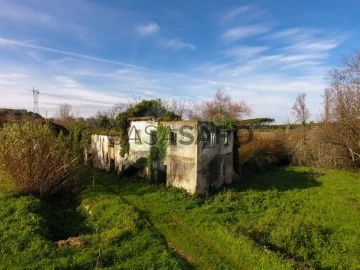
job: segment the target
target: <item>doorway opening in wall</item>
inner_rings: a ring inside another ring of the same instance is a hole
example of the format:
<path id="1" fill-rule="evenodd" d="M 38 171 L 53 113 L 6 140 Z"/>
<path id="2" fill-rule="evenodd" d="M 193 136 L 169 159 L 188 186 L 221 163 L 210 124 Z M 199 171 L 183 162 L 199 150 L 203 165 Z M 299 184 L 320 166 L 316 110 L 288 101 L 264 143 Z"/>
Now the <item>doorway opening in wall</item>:
<path id="1" fill-rule="evenodd" d="M 230 136 L 229 132 L 225 132 L 224 137 L 224 146 L 228 146 L 229 144 L 229 136 Z"/>
<path id="2" fill-rule="evenodd" d="M 210 131 L 210 145 L 213 146 L 216 144 L 216 134 L 213 130 L 211 133 Z"/>
<path id="3" fill-rule="evenodd" d="M 167 180 L 167 166 L 165 165 L 163 165 L 161 169 L 158 169 L 157 174 L 158 180 L 158 184 L 166 184 Z"/>

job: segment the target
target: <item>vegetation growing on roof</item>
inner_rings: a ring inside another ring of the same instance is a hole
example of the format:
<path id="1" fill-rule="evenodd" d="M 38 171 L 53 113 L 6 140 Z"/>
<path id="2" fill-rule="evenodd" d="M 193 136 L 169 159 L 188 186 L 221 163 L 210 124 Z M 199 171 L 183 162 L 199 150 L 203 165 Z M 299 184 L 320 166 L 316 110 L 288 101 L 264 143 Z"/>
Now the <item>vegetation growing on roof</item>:
<path id="1" fill-rule="evenodd" d="M 215 124 L 218 128 L 226 130 L 230 130 L 234 128 L 236 125 L 236 120 L 235 120 L 231 118 L 222 118 L 214 121 Z"/>
<path id="2" fill-rule="evenodd" d="M 129 145 L 128 130 L 130 122 L 129 121 L 130 118 L 139 117 L 150 116 L 155 118 L 160 121 L 166 121 L 181 120 L 179 116 L 172 112 L 167 110 L 166 109 L 160 100 L 144 100 L 139 103 L 125 111 L 121 113 L 116 117 L 115 124 L 118 129 L 119 127 L 120 143 L 121 147 L 120 154 L 123 158 L 127 152 L 129 154 Z"/>

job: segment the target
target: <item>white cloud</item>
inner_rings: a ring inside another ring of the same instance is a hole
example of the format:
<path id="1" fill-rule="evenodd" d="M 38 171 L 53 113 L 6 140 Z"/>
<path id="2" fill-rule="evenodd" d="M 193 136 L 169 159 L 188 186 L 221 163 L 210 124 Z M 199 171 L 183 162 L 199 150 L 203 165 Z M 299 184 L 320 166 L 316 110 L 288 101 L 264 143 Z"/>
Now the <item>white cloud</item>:
<path id="1" fill-rule="evenodd" d="M 337 47 L 341 42 L 340 40 L 304 40 L 306 41 L 301 41 L 294 44 L 285 48 L 285 49 L 297 51 L 306 51 L 315 52 L 328 51 L 333 49 Z"/>
<path id="2" fill-rule="evenodd" d="M 13 2 L 7 1 L 3 1 L 1 4 L 0 13 L 0 17 L 12 20 L 19 21 L 28 21 L 42 23 L 48 23 L 53 20 L 52 19 L 49 15 L 43 12 L 38 11 L 25 6 L 19 5 Z"/>
<path id="3" fill-rule="evenodd" d="M 0 74 L 0 78 L 7 78 L 16 79 L 28 77 L 28 75 L 20 73 L 2 73 L 4 74 Z"/>
<path id="4" fill-rule="evenodd" d="M 246 26 L 241 26 L 229 29 L 229 30 L 224 33 L 221 37 L 222 39 L 227 40 L 237 40 L 258 35 L 269 31 L 270 27 L 263 25 L 248 25 Z"/>
<path id="5" fill-rule="evenodd" d="M 196 49 L 196 46 L 190 43 L 187 43 L 182 41 L 178 39 L 173 39 L 169 40 L 164 40 L 162 43 L 163 46 L 170 49 L 176 50 L 187 49 L 192 50 Z"/>
<path id="6" fill-rule="evenodd" d="M 0 74 L 0 85 L 17 85 L 17 81 L 20 79 L 22 79 L 28 77 L 26 74 L 18 73 L 3 73 L 5 74 Z"/>
<path id="7" fill-rule="evenodd" d="M 158 32 L 160 28 L 158 24 L 154 22 L 149 22 L 151 23 L 139 25 L 136 27 L 136 31 L 141 35 L 146 36 L 146 35 L 150 35 L 154 34 Z"/>
<path id="8" fill-rule="evenodd" d="M 158 73 L 161 73 L 169 75 L 178 76 L 178 74 L 163 71 L 149 68 L 137 65 L 129 64 L 124 62 L 118 61 L 109 60 L 104 58 L 96 57 L 88 55 L 66 51 L 48 47 L 33 44 L 26 41 L 21 41 L 3 38 L 0 37 L 0 46 L 7 47 L 22 47 L 40 50 L 44 51 L 68 56 L 82 59 L 92 61 L 108 64 L 116 65 L 141 70 Z M 194 45 L 187 43 L 182 43 L 180 42 L 178 46 L 182 48 L 186 47 L 190 47 L 190 49 L 194 49 L 195 47 Z M 176 48 L 176 41 L 174 45 Z"/>
<path id="9" fill-rule="evenodd" d="M 325 59 L 328 55 L 328 51 L 329 52 L 337 47 L 343 42 L 345 37 L 342 35 L 336 35 L 333 33 L 326 33 L 321 31 L 317 29 L 295 28 L 289 28 L 269 35 L 265 38 L 269 38 L 273 40 L 279 41 L 287 45 L 281 48 L 282 51 L 287 54 L 300 54 L 311 55 L 315 58 L 321 58 Z"/>
<path id="10" fill-rule="evenodd" d="M 312 35 L 314 31 L 312 30 L 306 30 L 302 28 L 289 28 L 270 34 L 269 37 L 275 39 L 281 39 L 291 41 L 295 39 L 301 39 L 308 38 Z"/>
<path id="11" fill-rule="evenodd" d="M 229 21 L 234 18 L 241 14 L 242 14 L 250 10 L 251 9 L 250 6 L 241 6 L 232 10 L 223 16 L 223 21 Z"/>
<path id="12" fill-rule="evenodd" d="M 81 88 L 82 86 L 76 81 L 68 77 L 64 76 L 54 76 L 54 79 L 59 83 L 66 88 Z"/>
<path id="13" fill-rule="evenodd" d="M 266 46 L 238 46 L 225 51 L 225 55 L 236 58 L 246 58 L 253 57 L 268 50 L 270 48 Z"/>
<path id="14" fill-rule="evenodd" d="M 42 60 L 42 59 L 41 55 L 37 52 L 33 51 L 29 51 L 27 54 L 30 58 L 36 61 L 38 61 Z"/>

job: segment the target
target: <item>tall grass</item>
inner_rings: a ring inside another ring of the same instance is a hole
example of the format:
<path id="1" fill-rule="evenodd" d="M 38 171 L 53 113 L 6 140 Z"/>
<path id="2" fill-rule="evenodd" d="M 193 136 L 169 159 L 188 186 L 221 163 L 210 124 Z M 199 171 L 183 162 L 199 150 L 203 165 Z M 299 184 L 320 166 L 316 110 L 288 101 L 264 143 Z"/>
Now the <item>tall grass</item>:
<path id="1" fill-rule="evenodd" d="M 1 186 L 11 190 L 15 193 L 20 195 L 29 194 L 42 197 L 67 190 L 73 189 L 77 185 L 77 180 L 76 176 L 79 169 L 79 156 L 70 149 L 67 140 L 61 135 L 55 136 L 48 125 L 37 125 L 27 122 L 28 123 L 9 124 L 4 126 L 0 131 L 0 180 Z"/>

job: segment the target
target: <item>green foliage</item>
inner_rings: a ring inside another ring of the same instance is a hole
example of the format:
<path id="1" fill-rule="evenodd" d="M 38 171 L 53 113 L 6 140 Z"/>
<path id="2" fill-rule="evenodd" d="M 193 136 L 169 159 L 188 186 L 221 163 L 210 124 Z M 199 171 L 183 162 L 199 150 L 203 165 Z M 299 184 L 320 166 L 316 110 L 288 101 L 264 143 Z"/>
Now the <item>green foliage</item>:
<path id="1" fill-rule="evenodd" d="M 18 194 L 30 194 L 41 197 L 60 192 L 72 189 L 77 185 L 77 180 L 76 175 L 79 168 L 78 163 L 80 157 L 70 149 L 68 140 L 61 135 L 55 137 L 49 125 L 37 125 L 29 123 L 7 124 L 0 131 L 0 173 L 2 176 L 0 183 L 1 187 L 9 187 L 14 192 Z"/>
<path id="2" fill-rule="evenodd" d="M 157 137 L 155 145 L 150 148 L 150 154 L 147 159 L 148 177 L 149 181 L 157 183 L 161 182 L 165 179 L 161 179 L 163 174 L 160 172 L 164 172 L 163 164 L 166 156 L 168 143 L 168 139 L 169 135 L 168 132 L 168 128 L 160 123 L 158 123 L 157 133 Z"/>
<path id="3" fill-rule="evenodd" d="M 100 115 L 98 118 L 99 126 L 101 128 L 107 128 L 111 127 L 111 122 L 108 116 L 104 115 Z"/>
<path id="4" fill-rule="evenodd" d="M 229 130 L 233 129 L 236 125 L 236 120 L 231 118 L 223 118 L 215 120 L 215 125 L 217 125 L 220 129 Z"/>
<path id="5" fill-rule="evenodd" d="M 180 117 L 172 112 L 167 111 L 160 100 L 144 100 L 139 103 L 125 111 L 119 114 L 116 118 L 115 123 L 116 121 L 116 126 L 119 130 L 121 150 L 120 154 L 123 158 L 127 152 L 129 154 L 129 142 L 128 138 L 129 118 L 140 117 L 147 117 L 145 116 L 153 117 L 159 121 L 163 121 L 180 120 Z"/>
<path id="6" fill-rule="evenodd" d="M 276 120 L 272 118 L 253 118 L 251 119 L 247 119 L 238 121 L 239 126 L 240 125 L 244 125 L 259 126 L 268 125 L 274 122 Z"/>
<path id="7" fill-rule="evenodd" d="M 81 151 L 84 149 L 89 145 L 91 138 L 92 131 L 89 127 L 82 123 L 78 123 L 74 125 L 73 126 L 70 132 L 71 143 L 74 150 L 83 152 Z"/>

